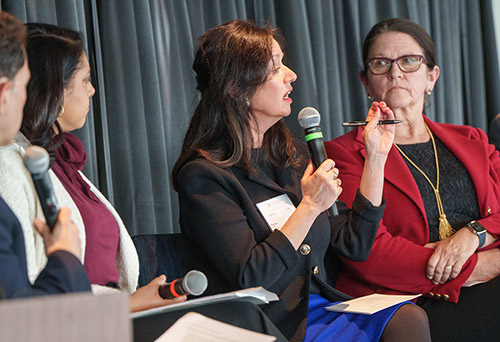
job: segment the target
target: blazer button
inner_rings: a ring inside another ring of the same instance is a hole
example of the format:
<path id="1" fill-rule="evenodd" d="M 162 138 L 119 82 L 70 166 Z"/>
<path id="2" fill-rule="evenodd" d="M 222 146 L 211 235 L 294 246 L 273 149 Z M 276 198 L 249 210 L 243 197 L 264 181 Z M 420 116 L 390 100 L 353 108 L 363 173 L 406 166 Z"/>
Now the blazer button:
<path id="1" fill-rule="evenodd" d="M 428 295 L 432 298 L 435 296 L 433 292 L 429 292 Z"/>
<path id="2" fill-rule="evenodd" d="M 318 266 L 314 266 L 313 270 L 313 274 L 316 275 L 319 273 L 319 267 Z"/>
<path id="3" fill-rule="evenodd" d="M 449 299 L 449 295 L 445 294 L 442 295 L 443 300 L 448 301 Z"/>
<path id="4" fill-rule="evenodd" d="M 301 245 L 299 250 L 302 255 L 304 255 L 304 256 L 309 254 L 311 250 L 311 248 L 308 244 L 305 244 Z"/>
<path id="5" fill-rule="evenodd" d="M 437 293 L 436 295 L 435 293 L 435 299 L 436 299 L 440 300 L 441 298 L 441 294 Z"/>
<path id="6" fill-rule="evenodd" d="M 488 211 L 488 215 L 490 215 L 492 211 L 490 206 L 488 206 L 487 213 Z"/>

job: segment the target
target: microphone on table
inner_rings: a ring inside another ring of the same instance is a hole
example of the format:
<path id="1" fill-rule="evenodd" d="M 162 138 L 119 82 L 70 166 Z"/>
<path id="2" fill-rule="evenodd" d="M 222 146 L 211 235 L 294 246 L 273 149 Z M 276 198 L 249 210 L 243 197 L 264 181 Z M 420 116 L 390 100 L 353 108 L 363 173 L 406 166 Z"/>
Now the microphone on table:
<path id="1" fill-rule="evenodd" d="M 48 152 L 43 148 L 39 146 L 31 146 L 26 149 L 24 157 L 24 164 L 25 166 L 31 174 L 42 208 L 45 218 L 47 224 L 52 230 L 57 220 L 59 209 L 56 198 L 54 194 L 51 181 L 48 172 L 50 161 Z"/>
<path id="2" fill-rule="evenodd" d="M 299 112 L 298 119 L 299 124 L 304 130 L 305 138 L 312 158 L 312 162 L 315 168 L 319 167 L 324 160 L 328 159 L 324 145 L 322 132 L 320 126 L 319 126 L 321 119 L 319 112 L 314 107 L 305 107 Z M 327 210 L 328 216 L 338 215 L 338 209 L 335 203 Z"/>
<path id="3" fill-rule="evenodd" d="M 207 277 L 201 272 L 196 270 L 192 270 L 187 273 L 182 279 L 176 279 L 169 283 L 159 286 L 159 295 L 164 299 L 171 299 L 185 295 L 201 295 L 206 289 L 208 284 Z"/>

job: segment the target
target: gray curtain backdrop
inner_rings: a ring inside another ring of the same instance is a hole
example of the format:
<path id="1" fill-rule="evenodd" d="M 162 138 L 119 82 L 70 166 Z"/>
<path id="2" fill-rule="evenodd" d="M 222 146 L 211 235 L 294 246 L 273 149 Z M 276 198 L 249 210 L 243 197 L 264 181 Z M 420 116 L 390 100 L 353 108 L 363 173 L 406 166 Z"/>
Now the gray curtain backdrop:
<path id="1" fill-rule="evenodd" d="M 405 17 L 419 23 L 430 33 L 436 44 L 438 64 L 441 68 L 441 75 L 425 114 L 436 121 L 471 125 L 486 130 L 489 122 L 500 110 L 498 65 L 490 0 L 246 0 L 0 0 L 0 8 L 17 16 L 22 20 L 57 24 L 82 31 L 87 39 L 87 49 L 93 72 L 93 82 L 97 90 L 86 126 L 76 133 L 85 143 L 89 164 L 83 170 L 112 201 L 132 234 L 179 232 L 177 195 L 170 185 L 169 174 L 177 158 L 189 120 L 198 100 L 191 65 L 197 38 L 208 29 L 233 19 L 250 19 L 259 24 L 269 23 L 281 28 L 288 41 L 287 63 L 299 76 L 294 85 L 292 115 L 285 120 L 295 135 L 303 136 L 295 117 L 302 107 L 315 106 L 322 115 L 322 128 L 326 139 L 332 139 L 347 132 L 341 126 L 342 121 L 364 119 L 369 104 L 358 76 L 361 66 L 361 46 L 363 38 L 376 22 L 393 17 Z"/>

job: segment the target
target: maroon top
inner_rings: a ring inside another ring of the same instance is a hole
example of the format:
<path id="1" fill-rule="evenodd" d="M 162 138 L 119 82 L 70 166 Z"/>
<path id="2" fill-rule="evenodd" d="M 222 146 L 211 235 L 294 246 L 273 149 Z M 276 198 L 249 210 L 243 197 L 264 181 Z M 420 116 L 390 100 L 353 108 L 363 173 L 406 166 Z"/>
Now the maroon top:
<path id="1" fill-rule="evenodd" d="M 52 167 L 52 169 L 72 198 L 80 212 L 85 227 L 86 237 L 86 245 L 84 265 L 90 280 L 92 284 L 105 285 L 112 283 L 118 284 L 119 275 L 116 265 L 116 259 L 119 241 L 119 226 L 113 215 L 91 190 L 89 185 L 82 177 L 78 171 L 82 169 L 86 162 L 86 156 L 82 142 L 74 134 L 64 133 L 64 142 L 56 151 L 56 160 Z"/>

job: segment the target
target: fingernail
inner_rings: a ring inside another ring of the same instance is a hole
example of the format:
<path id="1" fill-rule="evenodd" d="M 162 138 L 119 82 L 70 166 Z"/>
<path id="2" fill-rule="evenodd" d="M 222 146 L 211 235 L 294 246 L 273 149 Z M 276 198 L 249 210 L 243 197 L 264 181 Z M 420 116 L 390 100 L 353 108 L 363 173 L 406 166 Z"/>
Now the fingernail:
<path id="1" fill-rule="evenodd" d="M 382 102 L 379 103 L 380 108 L 381 107 L 385 107 L 386 105 L 386 103 L 382 101 Z"/>
<path id="2" fill-rule="evenodd" d="M 427 276 L 428 279 L 432 279 L 432 276 L 428 275 Z"/>

